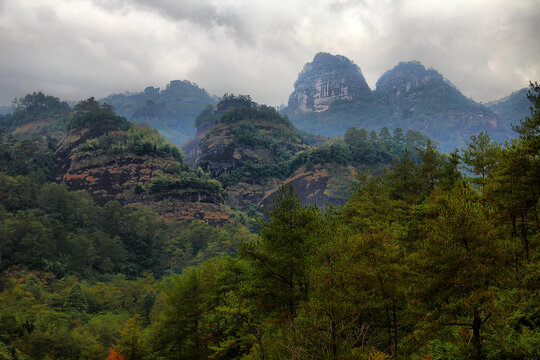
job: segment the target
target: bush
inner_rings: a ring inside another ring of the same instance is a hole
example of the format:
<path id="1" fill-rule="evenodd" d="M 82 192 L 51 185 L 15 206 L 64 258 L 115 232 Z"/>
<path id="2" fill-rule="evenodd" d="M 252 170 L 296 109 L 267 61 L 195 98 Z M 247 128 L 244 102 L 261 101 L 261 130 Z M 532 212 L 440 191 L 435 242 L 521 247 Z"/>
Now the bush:
<path id="1" fill-rule="evenodd" d="M 210 179 L 207 177 L 201 177 L 197 172 L 183 172 L 177 176 L 172 176 L 163 174 L 159 174 L 152 178 L 148 189 L 150 193 L 158 193 L 164 191 L 182 190 L 191 189 L 199 189 L 208 191 L 212 193 L 216 193 L 222 190 L 222 186 L 220 182 L 216 180 Z"/>

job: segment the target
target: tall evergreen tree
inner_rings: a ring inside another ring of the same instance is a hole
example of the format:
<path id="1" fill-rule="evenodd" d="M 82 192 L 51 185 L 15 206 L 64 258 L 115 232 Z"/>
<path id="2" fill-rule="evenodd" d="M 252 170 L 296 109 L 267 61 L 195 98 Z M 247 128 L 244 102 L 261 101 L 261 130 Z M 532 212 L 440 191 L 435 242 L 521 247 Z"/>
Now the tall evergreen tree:
<path id="1" fill-rule="evenodd" d="M 500 145 L 497 143 L 492 141 L 488 133 L 482 132 L 477 136 L 473 135 L 469 138 L 472 140 L 468 143 L 466 148 L 462 149 L 463 155 L 463 160 L 466 165 L 467 170 L 481 176 L 480 184 L 481 182 L 482 184 L 485 178 L 491 176 L 497 163 L 500 151 Z"/>
<path id="2" fill-rule="evenodd" d="M 306 208 L 302 207 L 298 196 L 294 194 L 293 186 L 281 186 L 273 203 L 273 207 L 270 213 L 270 220 L 262 225 L 259 242 L 245 248 L 243 252 L 252 265 L 254 288 L 259 290 L 256 295 L 262 302 L 265 309 L 276 318 L 288 325 L 290 337 L 289 341 L 290 355 L 291 359 L 296 359 L 298 355 L 295 320 L 299 302 L 308 298 L 309 285 L 306 270 L 306 260 L 311 250 L 310 236 L 317 230 L 318 209 L 314 207 Z"/>

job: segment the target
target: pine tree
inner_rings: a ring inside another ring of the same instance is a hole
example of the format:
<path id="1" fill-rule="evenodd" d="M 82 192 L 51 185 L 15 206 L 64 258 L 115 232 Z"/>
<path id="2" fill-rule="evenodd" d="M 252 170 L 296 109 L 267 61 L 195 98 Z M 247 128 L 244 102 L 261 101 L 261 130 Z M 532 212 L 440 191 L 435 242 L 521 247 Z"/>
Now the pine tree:
<path id="1" fill-rule="evenodd" d="M 306 208 L 301 206 L 299 197 L 295 195 L 292 186 L 281 186 L 274 200 L 269 222 L 263 224 L 260 233 L 260 239 L 258 243 L 244 248 L 244 255 L 250 262 L 253 269 L 253 288 L 258 290 L 257 296 L 271 316 L 288 325 L 290 336 L 289 342 L 291 359 L 296 359 L 298 355 L 295 320 L 299 302 L 307 298 L 309 287 L 306 271 L 306 260 L 311 250 L 310 236 L 317 230 L 318 209 L 314 207 Z"/>
<path id="2" fill-rule="evenodd" d="M 467 147 L 462 149 L 463 155 L 463 162 L 467 165 L 466 169 L 469 171 L 481 176 L 480 184 L 483 184 L 486 177 L 491 177 L 498 160 L 500 152 L 500 145 L 497 143 L 492 141 L 488 133 L 482 132 L 477 136 L 470 136 L 471 141 L 467 143 Z"/>
<path id="3" fill-rule="evenodd" d="M 445 326 L 459 326 L 472 330 L 473 357 L 479 360 L 482 356 L 482 329 L 495 310 L 495 289 L 507 278 L 511 254 L 509 242 L 502 236 L 502 229 L 498 221 L 495 210 L 482 204 L 478 196 L 471 190 L 465 187 L 458 187 L 449 193 L 437 195 L 425 206 L 423 215 L 425 220 L 422 229 L 423 234 L 418 245 L 418 250 L 411 258 L 417 277 L 414 295 L 415 303 L 423 309 L 419 315 L 426 327 L 429 322 Z M 459 346 L 467 348 L 466 342 Z"/>
<path id="4" fill-rule="evenodd" d="M 64 310 L 69 313 L 76 314 L 81 314 L 86 313 L 88 308 L 88 304 L 86 296 L 85 296 L 79 283 L 77 283 L 72 286 L 65 299 L 64 306 Z"/>

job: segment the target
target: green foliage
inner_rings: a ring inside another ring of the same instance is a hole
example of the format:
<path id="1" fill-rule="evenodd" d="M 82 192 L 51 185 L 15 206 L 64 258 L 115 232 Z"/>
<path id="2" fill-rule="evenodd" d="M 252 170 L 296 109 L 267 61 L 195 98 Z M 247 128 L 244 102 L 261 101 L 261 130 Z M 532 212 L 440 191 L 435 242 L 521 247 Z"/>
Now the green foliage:
<path id="1" fill-rule="evenodd" d="M 66 296 L 63 309 L 68 313 L 77 314 L 83 314 L 87 311 L 88 307 L 87 299 L 82 291 L 80 284 L 76 283 L 69 291 Z"/>
<path id="2" fill-rule="evenodd" d="M 13 176 L 21 175 L 30 177 L 41 183 L 51 180 L 52 174 L 52 169 L 55 159 L 56 141 L 50 138 L 40 137 L 23 138 L 19 136 L 10 135 L 3 133 L 0 127 L 0 172 Z"/>
<path id="3" fill-rule="evenodd" d="M 309 289 L 306 264 L 308 257 L 312 251 L 312 245 L 310 238 L 317 230 L 319 224 L 318 219 L 319 213 L 317 207 L 303 208 L 290 186 L 282 186 L 273 202 L 270 221 L 263 224 L 260 233 L 260 240 L 256 243 L 246 245 L 243 249 L 244 257 L 249 260 L 253 274 L 251 287 L 254 291 L 254 295 L 259 301 L 263 309 L 274 318 L 285 326 L 284 342 L 289 348 L 290 356 L 295 358 L 298 352 L 297 345 L 295 320 L 300 302 L 307 299 Z"/>
<path id="4" fill-rule="evenodd" d="M 518 125 L 514 127 L 514 130 L 518 132 L 522 141 L 524 142 L 524 145 L 529 151 L 538 153 L 540 146 L 540 86 L 537 82 L 531 83 L 529 91 L 527 96 L 532 105 L 530 109 L 531 111 L 530 115 Z"/>
<path id="5" fill-rule="evenodd" d="M 336 163 L 344 165 L 349 163 L 352 159 L 352 154 L 350 146 L 346 142 L 339 140 L 330 141 L 320 146 L 311 148 L 311 149 L 297 153 L 290 162 L 290 166 L 293 171 L 303 165 L 305 165 L 309 168 L 316 164 Z"/>
<path id="6" fill-rule="evenodd" d="M 74 108 L 76 112 L 71 120 L 70 119 L 69 127 L 75 129 L 80 129 L 89 124 L 107 120 L 107 121 L 111 121 L 118 125 L 121 130 L 127 131 L 131 126 L 128 120 L 124 117 L 115 114 L 111 105 L 105 103 L 101 105 L 92 97 L 85 100 L 83 100 L 76 104 Z"/>
<path id="7" fill-rule="evenodd" d="M 495 290 L 498 286 L 505 286 L 504 279 L 508 279 L 511 270 L 504 265 L 510 263 L 512 246 L 508 239 L 502 236 L 502 229 L 495 215 L 495 210 L 481 204 L 473 191 L 465 187 L 459 187 L 446 194 L 436 197 L 424 208 L 426 220 L 422 228 L 424 235 L 419 245 L 419 251 L 414 255 L 413 260 L 417 275 L 417 281 L 415 297 L 424 309 L 425 321 L 437 321 L 447 326 L 463 326 L 472 329 L 472 345 L 475 358 L 480 358 L 482 345 L 481 334 L 482 327 L 488 320 L 494 310 Z M 466 344 L 461 342 L 460 346 L 467 348 Z"/>
<path id="8" fill-rule="evenodd" d="M 133 125 L 128 130 L 126 145 L 128 151 L 138 155 L 172 156 L 176 160 L 180 162 L 182 161 L 182 154 L 180 149 L 175 145 L 166 140 L 155 130 L 150 128 Z"/>
<path id="9" fill-rule="evenodd" d="M 463 155 L 463 161 L 467 166 L 467 170 L 473 173 L 477 176 L 481 175 L 482 181 L 487 177 L 490 177 L 495 168 L 500 152 L 500 145 L 491 141 L 490 136 L 486 133 L 482 132 L 477 136 L 471 136 L 471 142 L 467 143 L 467 148 L 462 149 Z"/>
<path id="10" fill-rule="evenodd" d="M 208 224 L 199 224 L 197 228 L 185 223 L 165 221 L 152 211 L 141 207 L 134 210 L 111 201 L 101 208 L 85 193 L 69 192 L 65 186 L 52 183 L 41 186 L 25 177 L 14 178 L 0 174 L 0 183 L 6 185 L 0 193 L 0 271 L 17 265 L 51 272 L 60 277 L 70 273 L 89 279 L 105 279 L 112 274 L 121 273 L 134 277 L 148 270 L 160 275 L 167 271 L 179 271 L 186 266 L 200 263 L 213 256 L 233 254 L 239 241 L 248 237 L 243 228 L 230 227 L 214 231 Z M 170 255 L 182 251 L 185 260 L 177 261 L 177 257 Z"/>
<path id="11" fill-rule="evenodd" d="M 147 208 L 129 208 L 112 201 L 100 208 L 88 195 L 70 192 L 63 185 L 39 182 L 35 177 L 0 175 L 0 359 L 102 359 L 120 352 L 125 359 L 183 358 L 244 359 L 536 359 L 540 356 L 539 303 L 538 160 L 533 125 L 527 124 L 521 137 L 504 147 L 480 191 L 459 173 L 459 153 L 439 154 L 434 143 L 415 134 L 401 131 L 373 133 L 352 129 L 346 137 L 273 164 L 288 164 L 283 169 L 273 168 L 284 173 L 299 164 L 354 161 L 355 152 L 368 145 L 390 155 L 395 162 L 380 173 L 361 173 L 347 205 L 322 213 L 316 208 L 302 207 L 292 188 L 281 187 L 266 221 L 261 221 L 259 234 L 252 234 L 237 224 L 215 227 L 201 222 L 183 223 L 163 219 Z M 202 171 L 188 171 L 179 161 L 172 161 L 155 179 L 160 190 L 183 189 L 189 181 L 210 181 Z M 253 163 L 248 169 L 270 171 Z M 142 196 L 153 188 L 140 186 Z"/>
<path id="12" fill-rule="evenodd" d="M 71 111 L 69 105 L 65 102 L 61 101 L 57 98 L 40 92 L 33 92 L 32 94 L 28 94 L 23 97 L 14 99 L 12 106 L 13 110 L 11 114 L 4 116 L 0 116 L 0 126 L 3 126 L 7 128 L 14 128 L 19 127 L 36 120 L 45 119 L 61 118 L 60 122 L 64 125 L 67 118 L 67 114 Z"/>
<path id="13" fill-rule="evenodd" d="M 174 176 L 169 174 L 163 173 L 155 174 L 152 178 L 148 188 L 150 193 L 157 193 L 167 191 L 194 189 L 206 190 L 212 193 L 216 193 L 221 191 L 222 187 L 220 182 L 209 178 L 207 174 L 194 172 L 182 171 Z"/>
<path id="14" fill-rule="evenodd" d="M 197 128 L 204 124 L 210 123 L 212 124 L 216 122 L 218 118 L 213 105 L 209 104 L 197 117 L 195 120 L 195 125 Z"/>
<path id="15" fill-rule="evenodd" d="M 165 308 L 161 314 L 153 329 L 152 341 L 155 347 L 153 349 L 158 356 L 163 356 L 167 358 L 190 359 L 197 359 L 203 356 L 204 352 L 204 348 L 200 342 L 202 335 L 203 328 L 202 323 L 204 311 L 203 292 L 201 281 L 201 274 L 199 269 L 190 268 L 181 276 L 177 277 L 174 285 L 171 291 L 167 293 L 165 299 Z"/>
<path id="16" fill-rule="evenodd" d="M 225 94 L 223 99 L 218 105 L 218 113 L 224 111 L 224 112 L 215 122 L 229 125 L 229 129 L 235 136 L 238 142 L 251 147 L 271 148 L 276 155 L 283 146 L 290 147 L 291 144 L 301 144 L 302 140 L 294 129 L 287 117 L 280 114 L 275 108 L 264 105 L 259 105 L 251 101 L 251 97 L 241 95 L 237 97 L 233 95 Z"/>
<path id="17" fill-rule="evenodd" d="M 270 222 L 263 224 L 260 234 L 260 242 L 244 249 L 245 256 L 250 260 L 256 272 L 257 280 L 257 286 L 260 290 L 261 299 L 270 310 L 279 312 L 284 311 L 291 317 L 295 316 L 297 306 L 299 301 L 305 298 L 307 290 L 305 276 L 305 260 L 310 252 L 310 245 L 309 238 L 310 232 L 316 232 L 318 208 L 302 208 L 299 199 L 294 193 L 291 186 L 282 186 L 273 202 L 273 207 L 270 212 L 271 218 Z"/>
<path id="18" fill-rule="evenodd" d="M 222 111 L 231 108 L 256 108 L 256 103 L 254 103 L 249 95 L 240 95 L 236 96 L 232 94 L 225 93 L 220 101 L 217 106 L 218 110 Z"/>
<path id="19" fill-rule="evenodd" d="M 143 338 L 142 327 L 142 320 L 140 314 L 136 314 L 126 321 L 124 327 L 120 332 L 120 336 L 117 347 L 121 354 L 123 354 L 127 360 L 140 360 L 144 359 L 147 351 L 146 350 Z"/>

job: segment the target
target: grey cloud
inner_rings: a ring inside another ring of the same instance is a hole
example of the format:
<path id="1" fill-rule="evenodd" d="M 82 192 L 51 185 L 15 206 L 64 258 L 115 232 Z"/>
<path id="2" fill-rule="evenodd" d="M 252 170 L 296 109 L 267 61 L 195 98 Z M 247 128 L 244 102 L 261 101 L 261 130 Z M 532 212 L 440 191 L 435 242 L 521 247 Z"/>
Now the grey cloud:
<path id="1" fill-rule="evenodd" d="M 502 97 L 540 77 L 539 9 L 525 0 L 487 2 L 455 0 L 459 11 L 448 15 L 438 2 L 424 1 L 429 11 L 415 1 L 359 1 L 347 0 L 316 2 L 308 0 L 240 0 L 227 2 L 204 0 L 169 1 L 119 0 L 51 0 L 43 3 L 30 0 L 0 0 L 0 104 L 9 103 L 13 97 L 35 90 L 42 90 L 67 99 L 105 96 L 113 92 L 138 91 L 149 85 L 162 86 L 172 79 L 189 79 L 217 96 L 227 92 L 250 94 L 257 101 L 274 105 L 286 102 L 298 73 L 316 52 L 324 51 L 345 55 L 359 65 L 372 88 L 380 75 L 401 61 L 414 59 L 438 70 L 468 96 L 484 101 Z"/>
<path id="2" fill-rule="evenodd" d="M 389 10 L 382 15 L 389 17 L 385 27 L 385 32 L 376 37 L 370 47 L 373 51 L 370 57 L 359 54 L 366 61 L 356 61 L 363 69 L 367 69 L 366 76 L 372 85 L 381 73 L 394 66 L 400 61 L 419 60 L 426 66 L 435 68 L 451 81 L 466 95 L 478 101 L 488 101 L 500 98 L 519 88 L 526 86 L 527 82 L 515 72 L 538 77 L 540 45 L 535 39 L 538 33 L 538 10 L 507 4 L 502 8 L 487 8 L 482 11 L 464 11 L 455 16 L 448 16 L 444 13 L 407 13 L 403 7 Z"/>
<path id="3" fill-rule="evenodd" d="M 154 12 L 172 21 L 187 21 L 201 27 L 201 31 L 215 30 L 215 28 L 224 28 L 234 39 L 243 44 L 249 44 L 253 43 L 252 30 L 240 15 L 232 9 L 227 8 L 221 9 L 216 2 L 205 0 L 184 0 L 180 1 L 160 0 L 93 0 L 95 4 L 101 7 L 122 12 L 129 11 L 129 9 Z"/>

